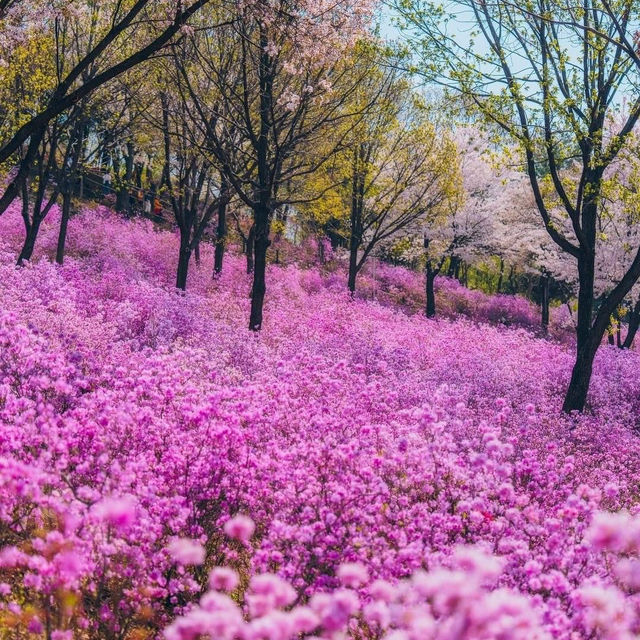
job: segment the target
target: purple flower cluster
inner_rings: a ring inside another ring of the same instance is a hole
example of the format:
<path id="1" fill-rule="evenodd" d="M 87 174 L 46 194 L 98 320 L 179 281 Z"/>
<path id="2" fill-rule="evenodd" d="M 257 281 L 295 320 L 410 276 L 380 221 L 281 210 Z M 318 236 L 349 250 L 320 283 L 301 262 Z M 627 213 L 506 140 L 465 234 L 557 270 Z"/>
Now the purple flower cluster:
<path id="1" fill-rule="evenodd" d="M 200 268 L 193 267 L 187 295 L 174 291 L 175 236 L 100 210 L 84 212 L 70 221 L 69 257 L 62 268 L 42 258 L 21 269 L 14 268 L 16 211 L 0 218 L 0 625 L 61 640 L 161 636 L 182 640 L 204 637 L 283 640 L 303 635 L 404 639 L 631 638 L 640 629 L 636 592 L 640 587 L 637 486 L 640 473 L 638 354 L 603 347 L 596 361 L 589 412 L 577 419 L 561 415 L 558 406 L 573 363 L 570 350 L 517 329 L 446 320 L 433 322 L 310 284 L 318 274 L 295 267 L 270 267 L 266 325 L 259 336 L 245 329 L 249 284 L 241 259 L 230 255 L 221 278 L 211 280 L 212 254 L 205 245 Z M 45 225 L 39 251 L 46 256 L 55 247 L 55 233 Z"/>

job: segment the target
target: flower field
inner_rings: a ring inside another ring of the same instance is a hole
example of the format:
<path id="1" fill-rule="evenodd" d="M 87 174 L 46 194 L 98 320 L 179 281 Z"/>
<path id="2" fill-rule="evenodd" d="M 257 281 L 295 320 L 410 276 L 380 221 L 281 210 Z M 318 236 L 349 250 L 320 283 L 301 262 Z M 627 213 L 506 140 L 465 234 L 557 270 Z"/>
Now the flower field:
<path id="1" fill-rule="evenodd" d="M 638 496 L 640 473 L 640 359 L 636 352 L 602 347 L 597 356 L 587 412 L 576 418 L 561 414 L 560 407 L 573 362 L 571 350 L 564 343 L 542 340 L 523 328 L 473 322 L 472 318 L 429 320 L 368 300 L 349 298 L 340 279 L 294 266 L 270 266 L 263 332 L 246 330 L 250 282 L 241 256 L 228 256 L 222 276 L 212 280 L 212 248 L 203 244 L 201 265 L 192 267 L 187 294 L 173 289 L 177 249 L 174 234 L 97 209 L 72 218 L 64 267 L 47 259 L 55 249 L 58 216 L 54 211 L 42 227 L 34 260 L 19 270 L 14 266 L 21 221 L 16 206 L 0 219 L 0 637 L 21 638 L 141 640 L 145 638 L 283 640 L 300 636 L 401 640 L 634 638 L 640 630 L 637 591 L 640 587 Z"/>

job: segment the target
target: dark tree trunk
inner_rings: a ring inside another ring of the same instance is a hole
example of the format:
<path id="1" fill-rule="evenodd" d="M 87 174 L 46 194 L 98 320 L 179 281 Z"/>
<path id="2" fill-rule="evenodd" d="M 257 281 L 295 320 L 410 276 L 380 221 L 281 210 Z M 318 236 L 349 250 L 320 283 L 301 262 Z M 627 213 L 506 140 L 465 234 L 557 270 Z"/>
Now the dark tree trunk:
<path id="1" fill-rule="evenodd" d="M 200 242 L 198 239 L 195 244 L 194 249 L 195 264 L 199 267 L 201 263 L 200 246 Z"/>
<path id="2" fill-rule="evenodd" d="M 594 289 L 595 260 L 593 252 L 583 252 L 578 259 L 579 288 L 576 338 L 577 336 L 577 354 L 569 386 L 564 401 L 563 412 L 583 411 L 585 406 L 596 352 L 604 333 L 605 327 L 599 335 L 592 328 Z"/>
<path id="3" fill-rule="evenodd" d="M 214 260 L 214 275 L 221 273 L 223 266 L 223 262 L 225 250 L 227 232 L 226 209 L 227 211 L 228 200 L 225 196 L 225 188 L 224 181 L 221 190 L 221 198 L 218 207 L 218 216 L 216 232 L 216 236 Z"/>
<path id="4" fill-rule="evenodd" d="M 246 244 L 247 273 L 250 274 L 254 272 L 254 260 L 255 238 L 255 224 L 250 229 Z"/>
<path id="5" fill-rule="evenodd" d="M 356 280 L 360 266 L 362 266 L 365 256 L 359 264 L 358 259 L 358 252 L 361 247 L 363 238 L 363 223 L 365 180 L 365 175 L 362 164 L 366 155 L 365 146 L 361 144 L 353 150 L 352 184 L 350 222 L 350 231 L 349 248 L 350 256 L 349 261 L 348 288 L 352 295 L 355 294 L 356 286 Z"/>
<path id="6" fill-rule="evenodd" d="M 549 276 L 545 274 L 540 274 L 540 281 L 541 305 L 541 318 L 542 330 L 545 335 L 548 333 L 549 323 L 549 315 L 550 317 L 549 309 L 550 295 L 549 288 L 550 284 L 549 280 Z"/>
<path id="7" fill-rule="evenodd" d="M 512 265 L 510 268 L 508 279 L 509 289 L 510 294 L 515 294 L 517 291 L 517 284 L 515 274 L 515 269 Z"/>
<path id="8" fill-rule="evenodd" d="M 621 348 L 628 349 L 632 347 L 636 333 L 640 327 L 640 297 L 636 302 L 631 312 L 629 317 L 627 334 Z"/>
<path id="9" fill-rule="evenodd" d="M 358 249 L 359 241 L 352 236 L 352 240 L 350 244 L 350 256 L 349 263 L 348 284 L 348 288 L 351 293 L 354 294 L 356 289 L 356 280 L 358 272 Z"/>
<path id="10" fill-rule="evenodd" d="M 36 217 L 27 231 L 24 243 L 16 263 L 21 266 L 26 261 L 30 260 L 33 254 L 36 240 L 41 222 L 39 218 Z"/>
<path id="11" fill-rule="evenodd" d="M 113 133 L 109 129 L 105 129 L 103 134 L 102 145 L 102 149 L 100 155 L 100 165 L 105 172 L 109 166 L 110 153 L 111 149 L 111 144 Z"/>
<path id="12" fill-rule="evenodd" d="M 177 289 L 186 290 L 188 271 L 191 254 L 191 249 L 189 245 L 189 239 L 181 237 L 180 249 L 177 272 L 176 285 Z"/>
<path id="13" fill-rule="evenodd" d="M 132 210 L 132 202 L 131 185 L 133 176 L 134 164 L 134 147 L 132 143 L 128 141 L 127 146 L 127 154 L 125 158 L 125 174 L 123 180 L 123 182 L 117 192 L 116 210 L 130 214 Z"/>
<path id="14" fill-rule="evenodd" d="M 272 198 L 277 189 L 277 180 L 278 172 L 273 165 L 270 158 L 270 135 L 274 129 L 272 120 L 274 63 L 267 49 L 269 39 L 265 25 L 260 25 L 260 63 L 259 67 L 260 97 L 259 105 L 260 129 L 257 139 L 256 152 L 258 182 L 257 199 L 253 207 L 253 238 L 249 238 L 247 256 L 247 268 L 249 269 L 249 253 L 252 252 L 255 256 L 249 324 L 250 331 L 258 331 L 262 329 L 264 299 L 266 292 L 266 267 L 272 212 Z"/>
<path id="15" fill-rule="evenodd" d="M 66 189 L 63 195 L 62 212 L 57 244 L 56 257 L 56 262 L 62 266 L 64 260 L 66 239 L 71 207 L 71 194 L 70 189 Z"/>
<path id="16" fill-rule="evenodd" d="M 267 251 L 270 244 L 269 236 L 270 214 L 268 207 L 263 205 L 256 207 L 254 212 L 255 222 L 255 233 L 254 246 L 255 256 L 254 273 L 251 300 L 251 308 L 249 325 L 249 329 L 253 331 L 258 331 L 262 329 L 264 299 L 266 291 L 266 277 Z"/>
<path id="17" fill-rule="evenodd" d="M 434 284 L 437 273 L 432 267 L 431 261 L 429 260 L 426 267 L 426 315 L 429 319 L 435 317 L 436 313 L 436 306 Z"/>
<path id="18" fill-rule="evenodd" d="M 615 342 L 614 335 L 612 328 L 611 327 L 607 337 L 609 345 L 614 346 L 615 346 Z"/>
<path id="19" fill-rule="evenodd" d="M 125 187 L 120 187 L 116 194 L 116 202 L 115 207 L 117 211 L 122 212 L 128 212 L 130 209 L 130 202 L 128 189 Z"/>
<path id="20" fill-rule="evenodd" d="M 79 181 L 78 178 L 78 169 L 84 154 L 84 144 L 86 137 L 86 126 L 85 119 L 81 118 L 77 124 L 71 137 L 70 146 L 71 151 L 67 159 L 71 163 L 69 168 L 65 175 L 61 175 L 62 195 L 63 196 L 61 218 L 56 251 L 56 263 L 63 265 L 68 225 L 71 209 L 72 196 L 77 182 L 82 186 L 82 173 Z"/>
<path id="21" fill-rule="evenodd" d="M 447 276 L 454 278 L 459 280 L 460 276 L 461 260 L 458 256 L 452 256 L 449 263 Z"/>
<path id="22" fill-rule="evenodd" d="M 575 364 L 573 369 L 570 383 L 564 400 L 563 409 L 564 412 L 577 411 L 583 411 L 585 406 L 595 355 L 597 348 L 588 343 L 582 345 L 578 350 Z"/>

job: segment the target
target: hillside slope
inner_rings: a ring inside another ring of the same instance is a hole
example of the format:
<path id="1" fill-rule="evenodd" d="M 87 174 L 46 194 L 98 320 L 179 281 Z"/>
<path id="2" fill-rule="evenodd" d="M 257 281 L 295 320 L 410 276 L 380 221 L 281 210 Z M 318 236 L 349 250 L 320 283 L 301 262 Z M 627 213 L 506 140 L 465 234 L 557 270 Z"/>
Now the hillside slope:
<path id="1" fill-rule="evenodd" d="M 505 558 L 499 584 L 525 594 L 540 613 L 545 629 L 555 638 L 589 637 L 589 623 L 572 599 L 587 579 L 612 580 L 607 556 L 584 540 L 593 512 L 636 506 L 640 468 L 638 355 L 603 347 L 595 368 L 589 414 L 573 420 L 560 415 L 559 407 L 572 362 L 570 351 L 520 330 L 406 315 L 319 284 L 320 275 L 294 267 L 269 269 L 265 328 L 258 336 L 246 330 L 249 282 L 240 259 L 229 255 L 222 278 L 211 281 L 212 258 L 207 246 L 184 295 L 173 290 L 175 237 L 144 222 L 128 222 L 102 209 L 73 218 L 65 267 L 40 259 L 22 269 L 14 268 L 16 220 L 0 218 L 0 509 L 4 543 L 16 548 L 0 553 L 5 590 L 26 589 L 16 601 L 38 602 L 41 593 L 80 593 L 83 602 L 59 623 L 63 626 L 85 625 L 103 638 L 126 626 L 161 629 L 199 592 L 202 574 L 174 570 L 167 546 L 173 535 L 206 541 L 207 564 L 229 564 L 244 574 L 269 570 L 290 581 L 300 597 L 337 584 L 336 569 L 342 562 L 361 562 L 376 577 L 395 579 L 446 561 L 457 544 L 474 544 Z M 249 551 L 220 533 L 225 522 L 237 513 L 248 514 L 257 526 Z M 54 219 L 40 239 L 41 254 L 55 245 Z M 36 613 L 16 604 L 24 625 Z M 629 617 L 610 623 L 631 626 Z"/>

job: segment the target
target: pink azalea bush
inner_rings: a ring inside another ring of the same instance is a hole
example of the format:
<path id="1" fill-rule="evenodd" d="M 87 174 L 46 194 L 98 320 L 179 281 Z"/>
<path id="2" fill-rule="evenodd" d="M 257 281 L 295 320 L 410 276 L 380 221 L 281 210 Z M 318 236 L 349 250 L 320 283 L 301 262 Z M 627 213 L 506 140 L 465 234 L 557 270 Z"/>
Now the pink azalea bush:
<path id="1" fill-rule="evenodd" d="M 440 275 L 435 281 L 437 315 L 446 318 L 468 317 L 476 322 L 522 328 L 539 334 L 541 326 L 541 311 L 535 304 L 520 295 L 489 295 L 479 290 L 472 290 L 462 285 L 458 280 Z M 388 265 L 382 263 L 368 269 L 361 280 L 362 293 L 369 298 L 374 298 L 385 304 L 389 304 L 423 314 L 425 305 L 425 279 L 424 274 L 401 267 Z M 574 329 L 570 318 L 566 318 L 566 311 L 564 307 L 552 309 L 550 333 L 553 338 L 564 341 L 572 340 Z"/>
<path id="2" fill-rule="evenodd" d="M 187 294 L 173 290 L 176 236 L 98 209 L 71 219 L 68 256 L 62 268 L 48 261 L 55 247 L 55 214 L 45 223 L 33 263 L 20 270 L 13 265 L 20 236 L 19 211 L 9 211 L 0 224 L 0 628 L 52 639 L 197 638 L 295 638 L 301 633 L 330 638 L 344 631 L 357 638 L 414 639 L 632 638 L 640 628 L 636 592 L 640 585 L 637 485 L 640 475 L 638 354 L 604 347 L 597 358 L 588 414 L 569 419 L 558 412 L 572 362 L 571 351 L 519 329 L 405 315 L 371 301 L 355 300 L 323 278 L 297 267 L 270 267 L 264 329 L 258 336 L 246 331 L 249 283 L 241 257 L 229 256 L 220 279 L 212 280 L 212 249 L 204 245 L 201 267 L 192 266 Z"/>
<path id="3" fill-rule="evenodd" d="M 541 310 L 534 303 L 519 295 L 489 295 L 479 290 L 469 289 L 453 278 L 439 276 L 435 282 L 437 316 L 447 318 L 467 317 L 476 322 L 527 329 L 534 333 L 541 333 Z M 356 297 L 377 302 L 410 313 L 424 314 L 425 304 L 425 273 L 372 260 L 366 263 L 357 280 Z M 319 264 L 317 242 L 308 241 L 298 248 L 282 241 L 278 256 L 283 263 L 294 263 L 305 269 L 302 279 L 303 285 L 309 293 L 315 293 L 324 288 L 338 292 L 344 291 L 347 281 L 348 260 L 339 254 L 333 254 L 328 248 L 324 250 L 325 262 L 321 264 L 321 272 L 317 268 Z M 568 316 L 567 308 L 563 306 L 551 308 L 550 336 L 554 339 L 565 342 L 572 341 L 575 332 L 574 319 Z"/>

